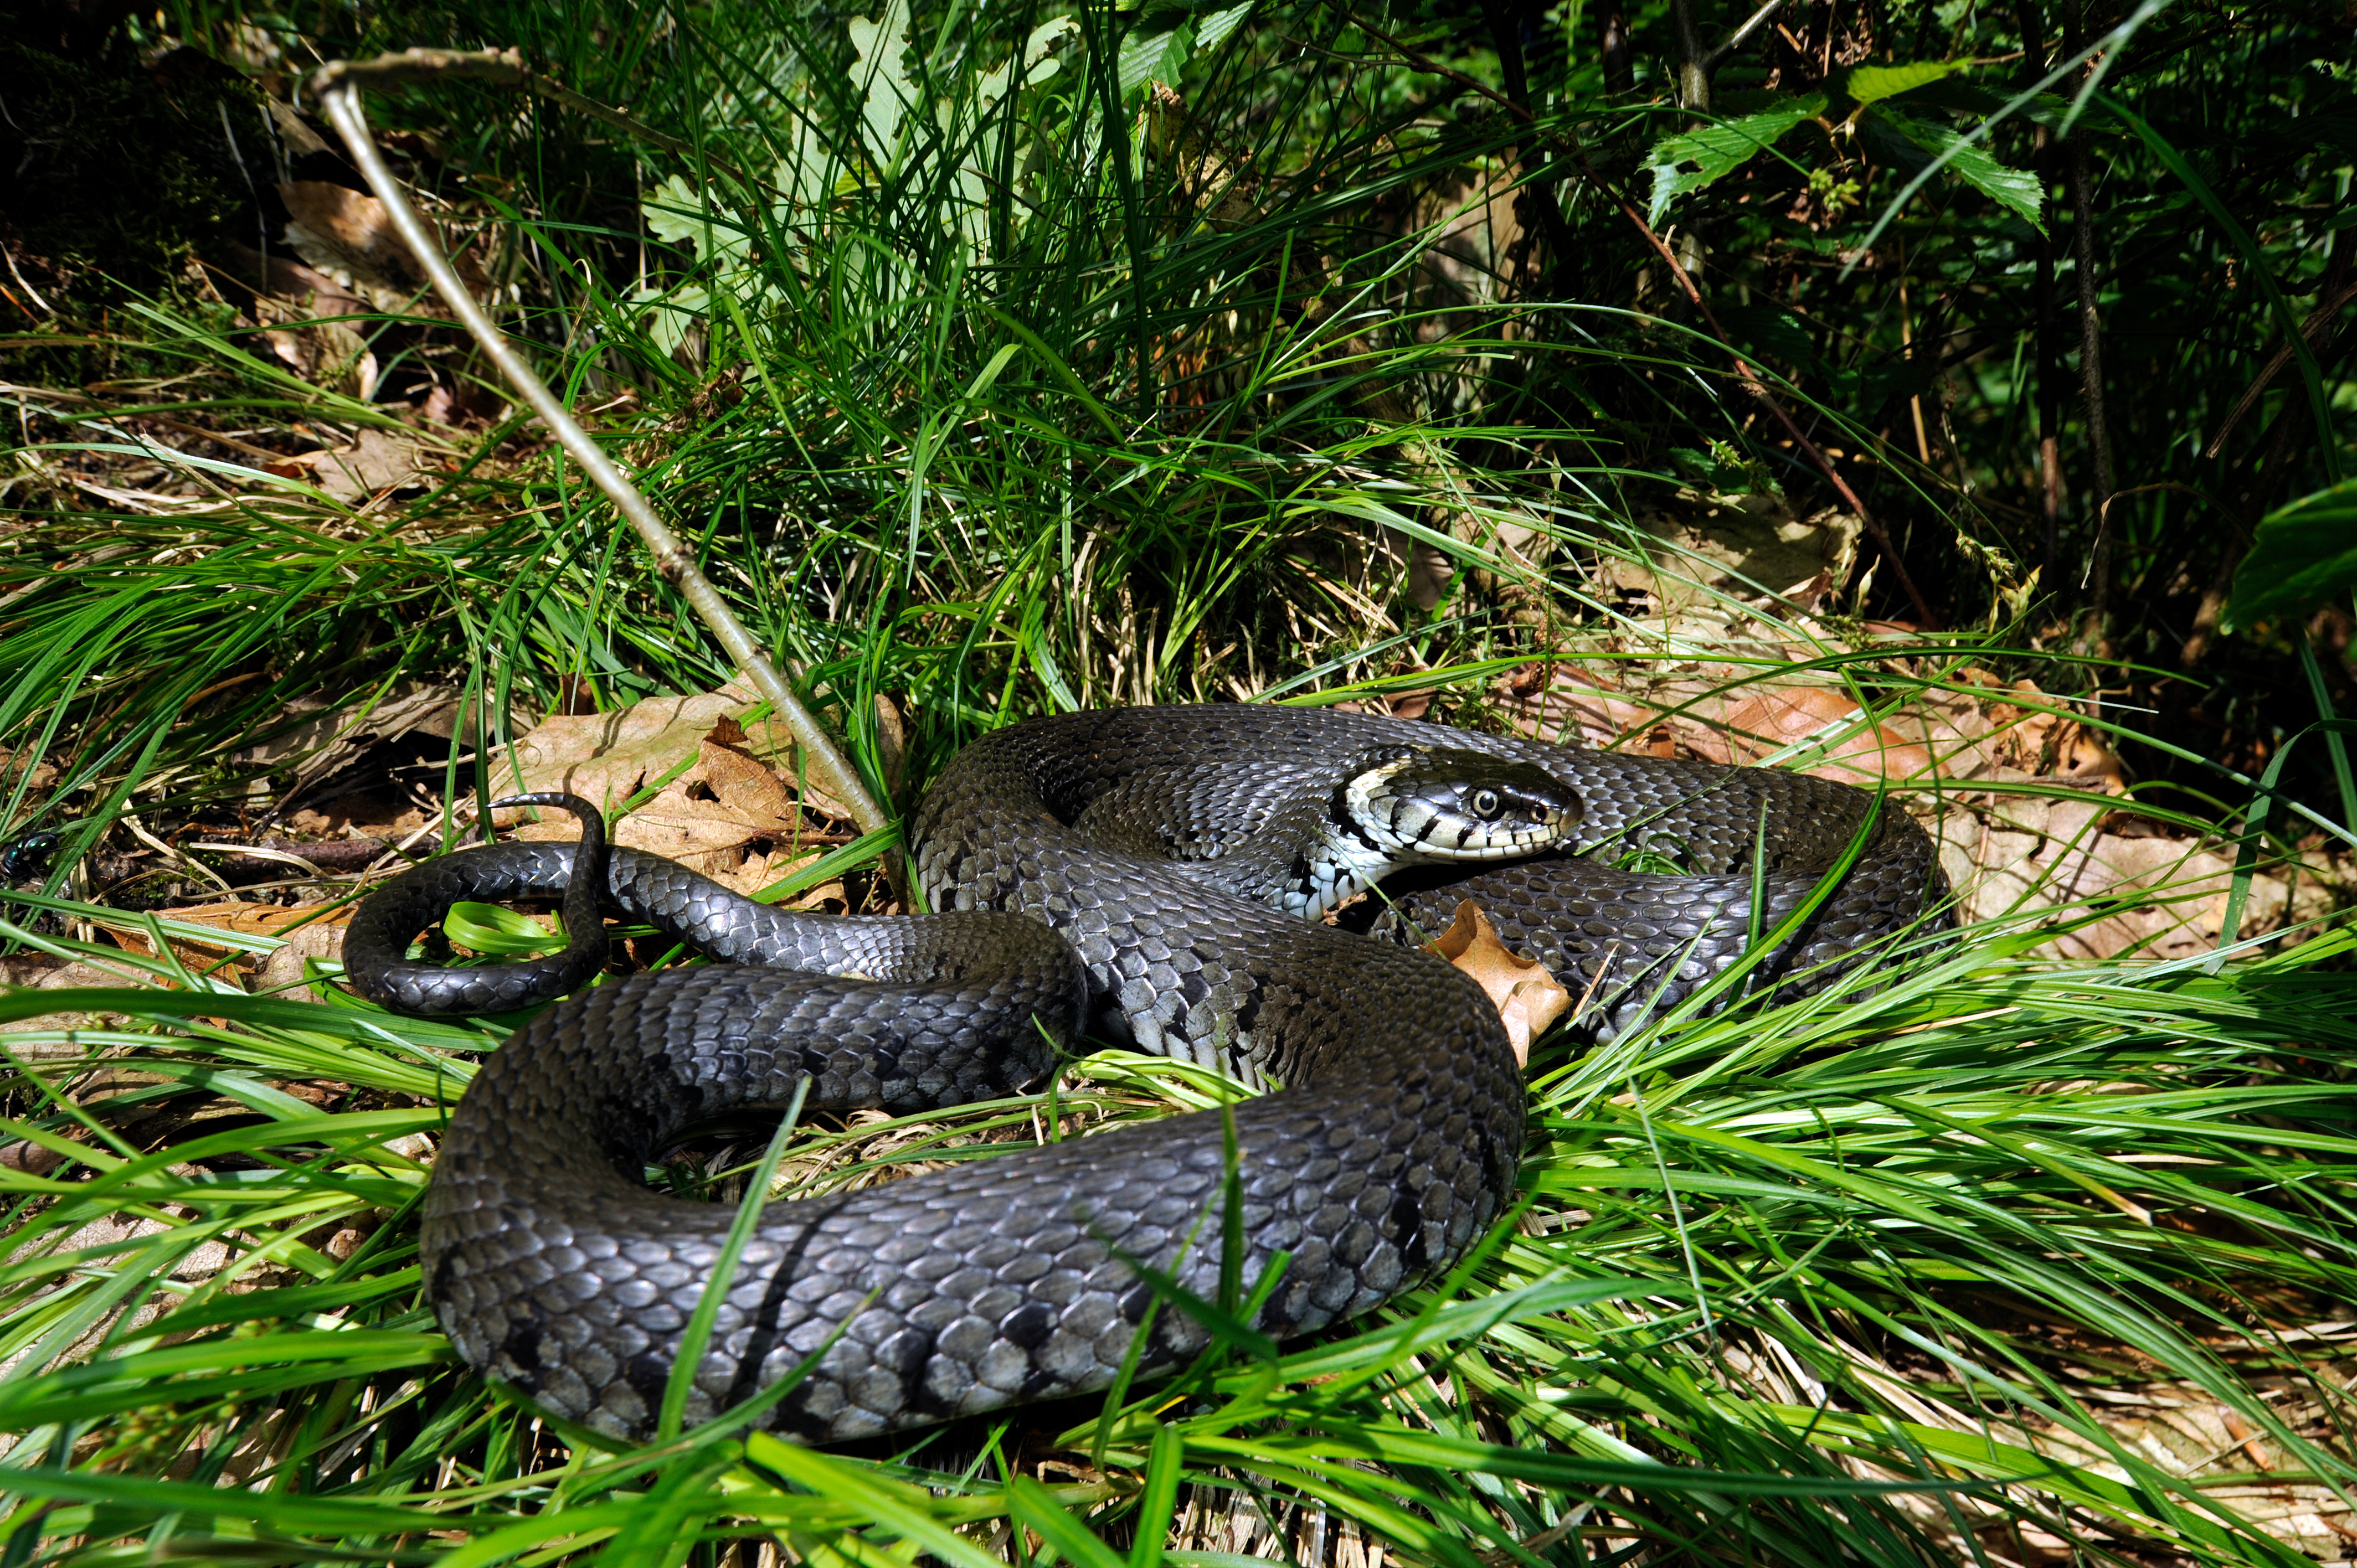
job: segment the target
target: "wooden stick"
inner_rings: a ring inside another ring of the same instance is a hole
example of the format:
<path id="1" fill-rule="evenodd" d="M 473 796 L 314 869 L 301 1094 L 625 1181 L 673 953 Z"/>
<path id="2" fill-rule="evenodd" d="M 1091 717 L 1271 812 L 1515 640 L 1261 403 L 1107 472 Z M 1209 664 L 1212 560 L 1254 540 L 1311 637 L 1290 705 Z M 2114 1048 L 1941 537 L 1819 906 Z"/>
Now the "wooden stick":
<path id="1" fill-rule="evenodd" d="M 548 426 L 564 448 L 613 503 L 647 545 L 662 575 L 678 590 L 733 661 L 786 724 L 802 751 L 803 767 L 819 788 L 845 804 L 863 832 L 878 832 L 893 821 L 869 792 L 861 776 L 703 573 L 691 551 L 511 346 L 452 269 L 439 243 L 408 200 L 372 142 L 358 97 L 362 88 L 464 77 L 514 88 L 527 85 L 531 75 L 516 49 L 472 52 L 415 49 L 363 62 L 333 61 L 313 75 L 309 87 L 343 138 L 354 162 L 433 285 L 494 365 Z"/>

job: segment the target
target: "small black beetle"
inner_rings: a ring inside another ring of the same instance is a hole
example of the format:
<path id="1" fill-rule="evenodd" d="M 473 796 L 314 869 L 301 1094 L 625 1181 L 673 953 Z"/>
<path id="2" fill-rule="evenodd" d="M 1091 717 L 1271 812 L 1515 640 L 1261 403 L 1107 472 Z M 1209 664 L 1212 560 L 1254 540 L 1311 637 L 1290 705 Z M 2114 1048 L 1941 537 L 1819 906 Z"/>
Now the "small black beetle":
<path id="1" fill-rule="evenodd" d="M 60 843 L 60 836 L 53 832 L 40 831 L 25 834 L 0 846 L 0 882 L 13 885 L 33 881 L 47 873 L 49 861 Z"/>

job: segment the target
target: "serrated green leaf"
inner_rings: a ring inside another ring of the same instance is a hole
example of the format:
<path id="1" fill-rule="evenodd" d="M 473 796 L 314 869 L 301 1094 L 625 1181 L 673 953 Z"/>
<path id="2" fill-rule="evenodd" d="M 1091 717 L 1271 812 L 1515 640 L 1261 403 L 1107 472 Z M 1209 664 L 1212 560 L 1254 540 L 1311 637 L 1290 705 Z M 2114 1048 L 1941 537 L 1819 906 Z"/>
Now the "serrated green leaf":
<path id="1" fill-rule="evenodd" d="M 1920 122 L 1884 107 L 1871 113 L 1886 128 L 1920 149 L 1947 160 L 1945 168 L 2014 212 L 2043 233 L 2044 189 L 2036 174 L 2002 164 L 1979 145 L 1968 143 L 1963 134 L 1940 125 Z"/>
<path id="2" fill-rule="evenodd" d="M 1207 52 L 1216 48 L 1236 30 L 1249 16 L 1253 8 L 1253 0 L 1247 0 L 1243 4 L 1218 10 L 1204 17 L 1197 30 L 1195 47 L 1196 52 Z"/>
<path id="3" fill-rule="evenodd" d="M 1190 23 L 1181 22 L 1160 32 L 1133 31 L 1121 44 L 1117 70 L 1118 83 L 1125 95 L 1157 81 L 1175 86 L 1181 68 L 1193 51 L 1194 33 Z"/>
<path id="4" fill-rule="evenodd" d="M 2264 519 L 2236 575 L 2222 624 L 2229 629 L 2244 628 L 2268 617 L 2303 611 L 2323 598 L 2357 587 L 2357 480 L 2350 480 L 2292 501 Z"/>
<path id="5" fill-rule="evenodd" d="M 1648 220 L 1657 223 L 1673 201 L 1681 195 L 1704 188 L 1741 166 L 1801 123 L 1824 112 L 1826 101 L 1822 94 L 1812 94 L 1760 113 L 1663 138 L 1651 148 L 1646 160 L 1653 179 Z"/>
<path id="6" fill-rule="evenodd" d="M 725 263 L 741 263 L 750 252 L 753 239 L 738 222 L 718 217 L 698 188 L 675 173 L 660 184 L 641 204 L 641 211 L 651 231 L 662 240 L 692 248 L 702 260 L 718 259 Z"/>
<path id="7" fill-rule="evenodd" d="M 1961 63 L 1926 61 L 1888 66 L 1859 66 L 1847 72 L 1842 81 L 1842 90 L 1858 105 L 1867 105 L 1924 87 L 1966 68 Z"/>

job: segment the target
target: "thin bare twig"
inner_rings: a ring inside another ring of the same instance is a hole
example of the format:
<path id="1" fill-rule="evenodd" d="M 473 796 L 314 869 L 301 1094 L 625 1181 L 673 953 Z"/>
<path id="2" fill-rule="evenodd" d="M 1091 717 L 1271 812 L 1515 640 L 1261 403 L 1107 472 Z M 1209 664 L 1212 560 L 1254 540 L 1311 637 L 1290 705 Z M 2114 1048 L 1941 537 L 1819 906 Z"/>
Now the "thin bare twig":
<path id="1" fill-rule="evenodd" d="M 2294 347 L 2287 339 L 2254 378 L 2201 454 L 2205 460 L 2214 460 L 2221 455 L 2230 435 L 2294 356 Z M 2301 334 L 2313 350 L 2320 344 L 2334 318 L 2357 297 L 2357 284 L 2352 284 L 2327 295 L 2304 322 Z"/>
<path id="2" fill-rule="evenodd" d="M 354 162 L 436 288 L 491 361 L 645 542 L 662 575 L 680 592 L 733 662 L 783 719 L 801 747 L 808 775 L 821 789 L 844 803 L 864 832 L 888 827 L 892 819 L 870 794 L 857 771 L 703 573 L 690 550 L 524 361 L 457 277 L 436 239 L 408 200 L 372 142 L 359 99 L 360 89 L 457 77 L 522 88 L 532 77 L 517 50 L 470 52 L 417 49 L 361 62 L 332 62 L 313 75 L 310 86 L 327 116 L 344 138 Z"/>
<path id="3" fill-rule="evenodd" d="M 2099 510 L 2107 504 L 2116 484 L 2108 430 L 2104 379 L 2091 176 L 2084 137 L 2073 137 L 2065 142 L 2068 175 L 2074 212 L 2073 246 L 2080 314 L 2083 389 Z M 2100 639 L 2108 607 L 2110 541 L 2107 529 L 2100 523 L 2087 568 L 2093 580 L 2093 609 Z"/>
<path id="4" fill-rule="evenodd" d="M 534 70 L 516 49 L 472 52 L 416 48 L 363 61 L 330 61 L 311 77 L 310 91 L 319 96 L 339 83 L 361 88 L 404 85 L 457 78 L 483 81 L 493 85 L 517 87 L 625 132 L 635 139 L 727 176 L 749 191 L 769 188 L 765 183 L 736 165 L 618 110 L 578 93 Z"/>
<path id="5" fill-rule="evenodd" d="M 1749 40 L 1752 36 L 1774 17 L 1785 0 L 1767 0 L 1708 53 L 1702 63 L 1705 73 L 1712 72 Z"/>

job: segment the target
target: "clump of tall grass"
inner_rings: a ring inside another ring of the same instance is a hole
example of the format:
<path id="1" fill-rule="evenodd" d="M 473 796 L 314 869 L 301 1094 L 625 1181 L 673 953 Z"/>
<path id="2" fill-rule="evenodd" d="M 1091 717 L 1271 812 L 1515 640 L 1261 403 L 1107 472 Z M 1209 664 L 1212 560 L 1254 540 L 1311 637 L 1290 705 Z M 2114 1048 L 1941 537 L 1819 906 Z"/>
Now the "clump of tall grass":
<path id="1" fill-rule="evenodd" d="M 2241 1444 L 2190 1475 L 2171 1474 L 2103 1420 L 2111 1391 L 2166 1383 L 2229 1412 L 2277 1478 L 2345 1492 L 2340 1386 L 2282 1333 L 2350 1298 L 2346 1093 L 2357 1034 L 2327 976 L 2345 937 L 2229 967 L 2035 962 L 1991 931 L 1917 965 L 1878 993 L 1648 1025 L 1604 1048 L 1541 1053 L 1521 1206 L 1468 1265 L 1370 1321 L 1281 1353 L 1238 1331 L 1175 1383 L 986 1420 L 833 1457 L 713 1427 L 636 1453 L 543 1417 L 456 1366 L 419 1296 L 414 1221 L 441 1113 L 494 1036 L 341 1002 L 248 996 L 160 961 L 132 961 L 181 988 L 23 993 L 0 1002 L 0 1019 L 103 1009 L 115 1028 L 12 1034 L 13 1136 L 47 1154 L 6 1171 L 13 1250 L 0 1297 L 0 1402 L 16 1541 L 81 1562 L 151 1550 L 325 1563 L 361 1553 L 519 1560 L 553 1544 L 624 1563 L 662 1542 L 781 1535 L 805 1555 L 908 1551 L 993 1563 L 991 1520 L 1020 1521 L 1065 1557 L 1111 1562 L 1102 1540 L 1134 1536 L 1138 1561 L 1176 1485 L 1250 1497 L 1291 1536 L 1319 1517 L 1415 1557 L 1583 1560 L 1573 1538 L 1677 1543 L 1770 1562 L 1939 1562 L 2024 1530 L 2085 1547 L 2147 1538 L 2220 1562 L 2275 1562 L 2272 1546 L 2209 1496 L 2249 1466 Z M 935 1114 L 916 1155 L 986 1158 L 1039 1134 L 1200 1107 L 1216 1092 L 1199 1070 L 1120 1055 L 1082 1060 L 1049 1095 Z M 213 1117 L 148 1150 L 140 1116 L 206 1107 Z"/>

